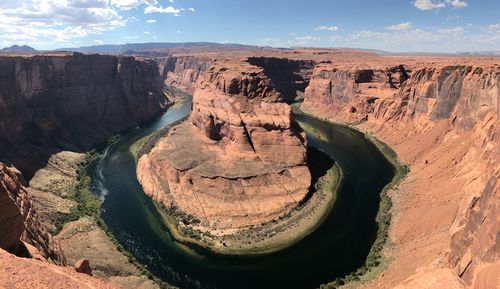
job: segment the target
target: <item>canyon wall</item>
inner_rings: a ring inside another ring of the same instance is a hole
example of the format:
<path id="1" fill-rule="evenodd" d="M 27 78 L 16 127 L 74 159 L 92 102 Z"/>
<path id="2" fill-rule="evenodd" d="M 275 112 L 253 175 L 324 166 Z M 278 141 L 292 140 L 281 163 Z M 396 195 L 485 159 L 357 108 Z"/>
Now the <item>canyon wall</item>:
<path id="1" fill-rule="evenodd" d="M 309 83 L 315 64 L 315 62 L 311 60 L 297 60 L 285 58 L 269 57 L 249 57 L 248 62 L 253 65 L 263 68 L 266 74 L 274 83 L 286 102 L 291 103 L 304 92 Z"/>
<path id="2" fill-rule="evenodd" d="M 105 55 L 85 55 L 76 53 L 71 55 L 41 55 L 26 57 L 0 57 L 0 106 L 1 160 L 13 164 L 29 177 L 33 172 L 33 162 L 37 162 L 45 154 L 50 154 L 38 148 L 48 148 L 62 150 L 85 151 L 104 141 L 114 134 L 147 121 L 165 109 L 167 104 L 162 91 L 162 85 L 157 65 L 154 61 L 136 60 L 132 57 L 120 57 Z"/>
<path id="3" fill-rule="evenodd" d="M 500 272 L 500 224 L 499 219 L 500 129 L 498 123 L 500 96 L 500 69 L 498 61 L 470 60 L 471 64 L 456 65 L 457 59 L 452 58 L 432 63 L 412 63 L 405 65 L 394 63 L 354 69 L 333 63 L 323 63 L 316 66 L 309 86 L 306 90 L 303 109 L 311 113 L 337 121 L 358 124 L 361 129 L 371 133 L 393 147 L 403 161 L 410 165 L 411 172 L 396 191 L 391 192 L 394 204 L 393 221 L 391 236 L 396 245 L 390 254 L 395 260 L 378 280 L 378 287 L 391 287 L 414 273 L 440 267 L 451 267 L 467 286 L 474 284 L 498 284 L 499 280 L 490 272 Z M 370 284 L 369 288 L 377 286 Z"/>
<path id="4" fill-rule="evenodd" d="M 195 217 L 203 227 L 222 230 L 236 230 L 267 222 L 287 213 L 300 204 L 307 194 L 311 180 L 306 161 L 306 144 L 305 135 L 293 120 L 292 110 L 284 101 L 284 97 L 262 68 L 249 64 L 244 58 L 230 61 L 216 61 L 198 81 L 193 98 L 193 109 L 188 121 L 171 129 L 167 136 L 158 142 L 151 152 L 140 159 L 137 168 L 138 178 L 147 194 L 165 206 Z"/>
<path id="5" fill-rule="evenodd" d="M 192 93 L 194 92 L 196 83 L 198 79 L 210 66 L 215 59 L 210 57 L 202 56 L 181 56 L 172 55 L 170 56 L 156 59 L 159 65 L 160 74 L 163 79 L 165 84 L 170 86 L 174 86 L 187 92 Z"/>
<path id="6" fill-rule="evenodd" d="M 22 183 L 23 179 L 19 171 L 0 163 L 0 233 L 0 249 L 4 249 L 21 256 L 37 258 L 46 261 L 60 265 L 65 265 L 66 261 L 58 242 L 53 240 L 52 236 L 48 233 L 39 219 L 34 205 Z"/>
<path id="7" fill-rule="evenodd" d="M 267 56 L 250 56 L 247 61 L 252 65 L 263 68 L 267 76 L 273 80 L 274 84 L 279 90 L 286 102 L 292 102 L 298 95 L 303 93 L 309 82 L 315 63 L 313 60 L 299 60 Z M 171 55 L 167 57 L 158 57 L 154 59 L 159 63 L 160 74 L 164 79 L 164 83 L 170 86 L 174 86 L 190 93 L 194 93 L 198 79 L 209 69 L 212 64 L 218 61 L 229 61 L 235 57 L 228 55 L 206 54 L 198 55 Z"/>
<path id="8" fill-rule="evenodd" d="M 76 180 L 78 167 L 85 155 L 75 152 L 85 152 L 104 142 L 113 135 L 149 121 L 167 108 L 168 102 L 163 90 L 163 82 L 156 62 L 151 60 L 137 60 L 131 57 L 58 53 L 36 55 L 5 55 L 0 58 L 0 246 L 1 261 L 0 284 L 10 288 L 66 287 L 77 288 L 111 288 L 101 281 L 75 272 L 73 267 L 64 268 L 65 264 L 75 265 L 79 259 L 90 256 L 92 260 L 90 265 L 98 276 L 124 288 L 139 286 L 144 289 L 159 287 L 142 274 L 113 243 L 91 217 L 67 224 L 64 236 L 52 237 L 46 230 L 54 230 L 56 221 L 61 214 L 69 214 L 76 203 L 68 197 L 69 191 Z M 43 262 L 18 258 L 13 255 L 41 260 Z M 68 262 L 63 254 L 63 250 L 67 253 Z M 47 263 L 62 265 L 58 267 Z"/>

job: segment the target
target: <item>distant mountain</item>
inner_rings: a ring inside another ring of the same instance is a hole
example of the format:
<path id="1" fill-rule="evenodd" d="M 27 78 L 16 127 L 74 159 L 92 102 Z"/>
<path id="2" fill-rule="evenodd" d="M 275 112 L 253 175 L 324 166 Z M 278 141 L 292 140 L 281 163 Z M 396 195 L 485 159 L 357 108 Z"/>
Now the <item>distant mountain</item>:
<path id="1" fill-rule="evenodd" d="M 14 45 L 12 46 L 1 49 L 0 48 L 0 52 L 22 52 L 20 53 L 27 52 L 36 52 L 37 50 L 29 46 L 25 45 L 21 46 L 17 45 Z"/>
<path id="2" fill-rule="evenodd" d="M 478 52 L 468 52 L 458 53 L 461 55 L 480 56 L 500 56 L 500 51 L 480 51 Z"/>
<path id="3" fill-rule="evenodd" d="M 183 51 L 187 52 L 198 51 L 203 51 L 207 52 L 214 51 L 231 51 L 254 50 L 259 50 L 264 48 L 262 47 L 249 45 L 235 44 L 227 44 L 204 42 L 189 42 L 187 43 L 131 43 L 120 45 L 101 45 L 71 48 L 65 48 L 57 49 L 57 51 L 65 51 L 85 53 L 117 54 L 129 54 L 138 52 L 153 51 L 159 53 L 173 51 Z"/>

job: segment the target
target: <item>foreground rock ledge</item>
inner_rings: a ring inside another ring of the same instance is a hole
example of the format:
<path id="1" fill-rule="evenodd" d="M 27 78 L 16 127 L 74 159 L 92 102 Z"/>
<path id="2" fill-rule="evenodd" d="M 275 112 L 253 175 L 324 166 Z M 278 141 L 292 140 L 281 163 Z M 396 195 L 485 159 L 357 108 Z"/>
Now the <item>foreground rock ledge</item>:
<path id="1" fill-rule="evenodd" d="M 193 110 L 188 121 L 172 128 L 166 137 L 160 140 L 150 153 L 140 158 L 137 169 L 138 178 L 146 193 L 165 207 L 170 214 L 179 217 L 182 225 L 189 227 L 189 233 L 216 236 L 230 235 L 251 227 L 262 225 L 288 214 L 302 202 L 308 193 L 312 179 L 307 164 L 307 152 L 305 135 L 297 124 L 293 121 L 291 108 L 283 102 L 283 96 L 262 69 L 242 61 L 215 63 L 199 81 L 193 99 Z"/>

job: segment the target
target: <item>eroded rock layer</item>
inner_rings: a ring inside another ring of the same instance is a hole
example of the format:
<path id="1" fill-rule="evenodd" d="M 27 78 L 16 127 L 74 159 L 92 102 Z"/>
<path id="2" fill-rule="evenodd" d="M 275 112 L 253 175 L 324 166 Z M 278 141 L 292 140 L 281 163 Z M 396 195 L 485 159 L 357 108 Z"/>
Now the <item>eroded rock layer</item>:
<path id="1" fill-rule="evenodd" d="M 162 91 L 162 84 L 156 63 L 152 61 L 138 61 L 131 57 L 119 57 L 106 55 L 57 54 L 22 57 L 10 56 L 0 56 L 0 133 L 2 133 L 0 159 L 7 163 L 15 164 L 17 168 L 24 172 L 33 173 L 33 163 L 39 160 L 43 154 L 37 147 L 77 151 L 85 151 L 102 142 L 114 134 L 149 120 L 163 110 L 167 104 Z"/>
<path id="2" fill-rule="evenodd" d="M 293 120 L 291 108 L 283 102 L 283 96 L 262 68 L 251 65 L 246 60 L 217 61 L 198 82 L 193 99 L 193 110 L 187 122 L 171 129 L 168 135 L 159 142 L 151 152 L 140 159 L 137 168 L 138 178 L 147 194 L 167 207 L 194 217 L 202 227 L 217 229 L 239 229 L 268 222 L 291 211 L 304 199 L 310 186 L 311 178 L 306 161 L 306 143 L 305 136 Z"/>
<path id="3" fill-rule="evenodd" d="M 81 232 L 86 238 L 83 242 L 77 238 L 80 228 L 73 230 L 73 243 L 64 241 L 60 243 L 46 231 L 55 229 L 55 224 L 61 214 L 69 214 L 76 205 L 74 201 L 67 198 L 70 189 L 76 180 L 78 167 L 85 155 L 75 152 L 84 152 L 96 146 L 115 134 L 148 121 L 163 111 L 168 105 L 157 63 L 151 60 L 136 60 L 132 57 L 122 57 L 107 55 L 91 55 L 59 53 L 46 53 L 39 55 L 1 55 L 0 60 L 0 136 L 0 238 L 0 247 L 15 255 L 45 261 L 43 263 L 15 258 L 0 250 L 3 270 L 0 274 L 0 287 L 17 288 L 109 288 L 105 284 L 89 277 L 83 278 L 71 268 L 53 266 L 44 263 L 67 264 L 62 249 L 69 251 L 68 263 L 74 265 L 74 256 L 99 252 L 101 259 L 93 258 L 90 267 L 101 269 L 106 257 L 112 257 L 106 272 L 95 270 L 99 277 L 107 279 L 123 288 L 142 286 L 141 288 L 154 288 L 159 287 L 140 273 L 115 246 L 106 234 L 95 224 L 99 237 Z M 68 248 L 74 243 L 78 244 L 78 248 Z"/>
<path id="4" fill-rule="evenodd" d="M 392 192 L 395 216 L 391 232 L 392 239 L 397 244 L 391 254 L 395 261 L 378 281 L 379 286 L 393 286 L 419 269 L 424 271 L 442 267 L 452 267 L 469 287 L 481 271 L 482 264 L 494 263 L 500 259 L 499 219 L 500 187 L 498 180 L 500 173 L 500 129 L 498 122 L 500 95 L 500 69 L 498 60 L 470 59 L 466 62 L 451 58 L 418 63 L 400 64 L 400 59 L 385 60 L 372 65 L 368 64 L 350 67 L 333 62 L 316 65 L 309 87 L 306 90 L 303 108 L 308 112 L 337 121 L 361 124 L 360 128 L 372 133 L 393 147 L 400 157 L 410 165 L 411 171 L 398 190 Z"/>
<path id="5" fill-rule="evenodd" d="M 8 167 L 1 163 L 0 165 L 0 249 L 8 250 L 19 255 L 38 258 L 60 265 L 65 265 L 66 261 L 58 242 L 53 240 L 52 236 L 48 233 L 39 219 L 31 199 L 22 183 L 22 177 L 19 171 Z"/>
<path id="6" fill-rule="evenodd" d="M 214 57 L 200 56 L 192 56 L 188 55 L 184 56 L 181 55 L 177 56 L 173 55 L 167 57 L 159 58 L 158 61 L 160 70 L 160 74 L 163 78 L 166 85 L 173 86 L 191 93 L 195 91 L 195 86 L 199 77 L 208 69 L 214 60 Z"/>

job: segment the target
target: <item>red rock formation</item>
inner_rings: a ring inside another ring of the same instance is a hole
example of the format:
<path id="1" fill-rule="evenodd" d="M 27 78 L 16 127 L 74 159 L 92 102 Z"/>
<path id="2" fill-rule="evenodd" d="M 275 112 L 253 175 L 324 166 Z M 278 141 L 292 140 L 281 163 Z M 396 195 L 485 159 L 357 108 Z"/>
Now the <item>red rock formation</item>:
<path id="1" fill-rule="evenodd" d="M 65 265 L 66 261 L 59 245 L 45 229 L 43 225 L 39 220 L 32 202 L 26 190 L 22 184 L 22 178 L 17 170 L 5 166 L 0 162 L 0 248 L 22 255 L 41 255 L 46 260 L 56 264 Z M 26 248 L 22 241 L 23 241 L 34 247 Z"/>
<path id="2" fill-rule="evenodd" d="M 92 270 L 90 266 L 89 260 L 85 259 L 80 259 L 82 260 L 77 261 L 74 266 L 76 271 L 80 273 L 82 273 L 93 276 L 92 275 Z"/>
<path id="3" fill-rule="evenodd" d="M 266 74 L 273 82 L 282 95 L 285 101 L 290 103 L 303 93 L 305 89 L 308 85 L 311 77 L 315 62 L 311 60 L 297 60 L 285 58 L 269 57 L 249 57 L 248 62 L 253 65 L 263 68 Z"/>
<path id="4" fill-rule="evenodd" d="M 138 178 L 147 194 L 167 207 L 174 207 L 179 211 L 195 217 L 201 221 L 201 226 L 213 229 L 240 229 L 272 220 L 291 211 L 304 199 L 310 185 L 311 177 L 306 164 L 305 136 L 293 121 L 291 108 L 283 102 L 283 97 L 271 79 L 265 74 L 263 69 L 252 65 L 242 60 L 217 61 L 199 81 L 193 99 L 193 109 L 188 122 L 173 128 L 168 135 L 158 143 L 151 153 L 141 158 L 137 168 Z"/>
<path id="5" fill-rule="evenodd" d="M 210 66 L 214 60 L 213 58 L 202 56 L 184 56 L 181 55 L 177 56 L 171 56 L 157 59 L 160 70 L 160 75 L 165 79 L 164 82 L 167 85 L 174 86 L 190 93 L 194 92 L 196 83 L 198 79 Z"/>
<path id="6" fill-rule="evenodd" d="M 85 151 L 102 142 L 114 134 L 147 121 L 166 108 L 166 100 L 161 89 L 162 84 L 156 63 L 152 61 L 138 61 L 131 57 L 120 57 L 105 55 L 85 55 L 76 53 L 71 55 L 60 54 L 23 57 L 0 56 L 0 134 L 2 134 L 0 160 L 13 164 L 24 173 L 33 171 L 33 163 L 40 158 L 30 146 L 53 148 L 76 151 Z M 20 149 L 21 144 L 30 145 Z"/>
<path id="7" fill-rule="evenodd" d="M 403 65 L 383 68 L 368 69 L 348 68 L 340 69 L 330 62 L 325 62 L 317 65 L 314 69 L 311 81 L 305 92 L 305 105 L 320 109 L 326 115 L 341 114 L 343 118 L 354 122 L 366 119 L 368 115 L 374 113 L 377 102 L 382 98 L 388 98 L 392 100 L 396 91 L 406 79 L 408 73 Z"/>
<path id="8" fill-rule="evenodd" d="M 38 288 L 64 288 L 85 289 L 89 288 L 100 289 L 109 289 L 116 288 L 88 275 L 75 272 L 73 268 L 58 266 L 42 261 L 31 259 L 19 258 L 1 249 L 0 250 L 0 288 L 13 289 Z"/>
<path id="9" fill-rule="evenodd" d="M 464 64 L 455 65 L 463 61 L 451 58 L 432 63 L 413 63 L 394 69 L 397 59 L 386 60 L 387 64 L 374 65 L 371 73 L 368 68 L 337 66 L 333 63 L 319 64 L 315 69 L 310 85 L 306 90 L 304 108 L 310 112 L 342 122 L 366 121 L 360 127 L 371 132 L 392 146 L 401 158 L 411 166 L 411 173 L 393 195 L 395 218 L 391 233 L 393 241 L 397 244 L 392 254 L 395 260 L 380 279 L 378 284 L 395 284 L 404 276 L 409 276 L 420 266 L 450 267 L 470 286 L 481 264 L 494 262 L 500 259 L 499 240 L 497 236 L 500 230 L 499 213 L 500 203 L 498 178 L 500 174 L 500 128 L 498 124 L 500 75 L 498 60 L 471 60 Z M 386 73 L 391 72 L 390 78 Z"/>

